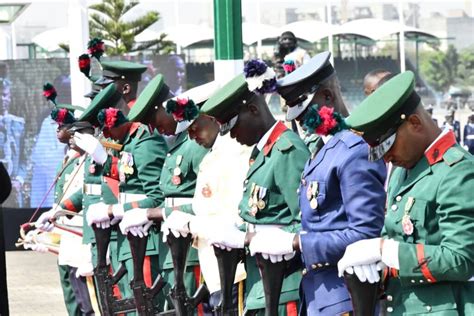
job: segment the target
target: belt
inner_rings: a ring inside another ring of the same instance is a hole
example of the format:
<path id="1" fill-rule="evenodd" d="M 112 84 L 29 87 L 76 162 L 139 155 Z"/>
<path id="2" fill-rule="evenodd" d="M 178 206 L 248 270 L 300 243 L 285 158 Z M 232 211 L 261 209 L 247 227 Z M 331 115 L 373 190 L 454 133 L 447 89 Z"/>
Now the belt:
<path id="1" fill-rule="evenodd" d="M 256 232 L 263 231 L 267 229 L 280 228 L 285 226 L 283 225 L 276 225 L 270 224 L 266 225 L 258 224 L 249 224 L 251 223 L 247 224 L 247 231 L 250 232 Z"/>
<path id="2" fill-rule="evenodd" d="M 102 195 L 102 189 L 101 184 L 85 184 L 84 182 L 83 186 L 83 190 L 84 194 L 91 195 L 98 195 L 98 196 Z"/>
<path id="3" fill-rule="evenodd" d="M 474 138 L 474 134 L 470 135 L 468 135 L 467 134 L 466 139 L 471 140 L 473 140 Z"/>
<path id="4" fill-rule="evenodd" d="M 119 200 L 121 204 L 139 201 L 147 198 L 146 194 L 142 194 L 124 193 L 120 193 L 119 196 Z"/>
<path id="5" fill-rule="evenodd" d="M 176 198 L 169 197 L 165 198 L 165 207 L 177 207 L 182 205 L 191 204 L 192 204 L 192 202 L 193 198 Z"/>

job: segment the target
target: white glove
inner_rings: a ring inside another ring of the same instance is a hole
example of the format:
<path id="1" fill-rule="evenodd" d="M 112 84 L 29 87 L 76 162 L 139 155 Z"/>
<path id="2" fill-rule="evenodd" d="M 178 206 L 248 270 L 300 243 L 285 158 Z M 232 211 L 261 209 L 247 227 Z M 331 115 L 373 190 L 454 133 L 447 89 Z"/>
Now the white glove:
<path id="1" fill-rule="evenodd" d="M 107 159 L 107 153 L 100 141 L 93 136 L 89 134 L 74 133 L 74 141 L 76 145 L 86 152 L 92 157 L 94 161 L 100 164 L 104 164 Z"/>
<path id="2" fill-rule="evenodd" d="M 224 221 L 218 225 L 214 226 L 209 233 L 209 237 L 208 239 L 209 243 L 222 249 L 226 249 L 230 251 L 232 249 L 244 249 L 245 239 L 246 233 L 239 230 L 235 223 L 231 221 Z"/>
<path id="3" fill-rule="evenodd" d="M 110 218 L 108 212 L 108 205 L 102 202 L 101 202 L 94 204 L 90 205 L 87 211 L 86 218 L 88 225 L 92 226 L 94 223 L 97 228 L 107 229 L 106 228 L 110 227 L 111 223 Z"/>
<path id="4" fill-rule="evenodd" d="M 154 223 L 148 219 L 147 214 L 147 209 L 141 208 L 136 208 L 128 211 L 124 213 L 123 217 L 119 225 L 121 232 L 125 235 L 129 233 L 133 234 L 131 235 L 143 237 L 148 235 L 148 230 L 150 226 Z"/>
<path id="5" fill-rule="evenodd" d="M 350 274 L 351 274 L 355 273 L 358 278 L 361 282 L 364 282 L 375 283 L 380 281 L 380 271 L 381 271 L 386 267 L 384 263 L 382 262 L 377 262 L 379 263 L 374 263 L 363 265 L 351 267 L 349 267 L 344 271 L 346 272 Z"/>
<path id="6" fill-rule="evenodd" d="M 124 215 L 124 208 L 122 204 L 116 204 L 112 205 L 112 211 L 113 217 L 111 221 L 111 225 L 114 225 L 120 222 L 122 219 Z"/>
<path id="7" fill-rule="evenodd" d="M 171 228 L 167 225 L 167 221 L 165 221 L 161 223 L 161 225 L 162 239 L 165 244 L 167 240 L 167 236 L 171 233 L 177 238 L 181 237 L 185 237 L 189 234 L 186 232 L 181 232 L 177 230 Z"/>
<path id="8" fill-rule="evenodd" d="M 24 243 L 23 245 L 25 249 L 30 249 L 37 252 L 43 253 L 47 253 L 49 250 L 47 246 L 43 244 L 39 243 Z"/>
<path id="9" fill-rule="evenodd" d="M 53 208 L 41 214 L 37 221 L 36 222 L 35 226 L 42 231 L 44 231 L 49 232 L 53 230 L 54 226 L 54 224 L 49 220 L 53 218 L 53 217 L 56 211 Z"/>
<path id="10" fill-rule="evenodd" d="M 189 225 L 190 221 L 196 216 L 180 211 L 173 211 L 166 219 L 164 222 L 166 227 L 170 230 L 174 230 L 175 231 L 174 235 L 177 236 L 176 232 L 180 233 L 185 237 L 190 231 Z"/>
<path id="11" fill-rule="evenodd" d="M 93 276 L 94 274 L 94 268 L 92 264 L 92 262 L 88 262 L 82 264 L 77 267 L 75 274 L 76 278 L 82 277 Z"/>
<path id="12" fill-rule="evenodd" d="M 381 251 L 380 246 L 381 242 L 381 238 L 375 238 L 369 239 L 360 240 L 347 246 L 344 255 L 338 263 L 339 276 L 342 277 L 345 270 L 349 267 L 359 266 L 366 265 L 374 263 L 381 261 Z"/>
<path id="13" fill-rule="evenodd" d="M 293 246 L 293 241 L 296 234 L 283 231 L 282 229 L 276 228 L 269 228 L 264 230 L 257 232 L 250 242 L 249 249 L 252 256 L 257 253 L 261 253 L 263 258 L 270 259 L 273 263 L 282 261 L 283 260 L 289 260 L 294 257 L 295 253 Z"/>

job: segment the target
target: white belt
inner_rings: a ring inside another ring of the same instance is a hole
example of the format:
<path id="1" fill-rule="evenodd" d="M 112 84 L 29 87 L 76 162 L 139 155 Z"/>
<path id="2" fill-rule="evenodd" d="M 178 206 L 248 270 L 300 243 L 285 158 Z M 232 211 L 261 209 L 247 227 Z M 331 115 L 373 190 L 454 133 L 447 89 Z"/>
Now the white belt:
<path id="1" fill-rule="evenodd" d="M 83 190 L 84 194 L 91 195 L 96 195 L 100 196 L 102 193 L 102 189 L 101 184 L 83 184 Z"/>
<path id="2" fill-rule="evenodd" d="M 473 140 L 474 138 L 474 134 L 470 135 L 468 135 L 467 134 L 466 139 L 471 140 Z"/>
<path id="3" fill-rule="evenodd" d="M 192 204 L 192 202 L 193 198 L 174 198 L 169 197 L 165 198 L 165 207 L 177 207 L 182 205 L 191 204 Z"/>
<path id="4" fill-rule="evenodd" d="M 274 225 L 268 224 L 270 225 L 254 224 L 250 224 L 250 222 L 247 226 L 247 231 L 250 232 L 256 232 L 263 231 L 267 229 L 280 228 L 285 226 L 283 225 Z"/>
<path id="5" fill-rule="evenodd" d="M 120 193 L 119 196 L 119 200 L 121 204 L 139 201 L 147 198 L 146 194 L 142 194 L 124 193 Z"/>

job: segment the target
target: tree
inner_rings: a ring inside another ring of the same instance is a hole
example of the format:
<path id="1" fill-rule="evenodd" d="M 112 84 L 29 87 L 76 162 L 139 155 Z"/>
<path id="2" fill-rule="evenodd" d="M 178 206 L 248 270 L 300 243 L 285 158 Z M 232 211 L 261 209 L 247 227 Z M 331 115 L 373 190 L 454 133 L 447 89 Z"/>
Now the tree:
<path id="1" fill-rule="evenodd" d="M 154 47 L 157 53 L 168 53 L 174 49 L 173 42 L 166 40 L 166 34 L 162 34 L 159 38 L 151 41 L 139 44 L 135 44 L 135 36 L 139 34 L 159 20 L 159 13 L 155 11 L 151 11 L 142 16 L 135 19 L 126 21 L 122 18 L 139 3 L 138 1 L 118 0 L 103 0 L 102 3 L 91 5 L 89 8 L 94 11 L 90 16 L 90 21 L 91 37 L 97 37 L 103 39 L 106 45 L 106 52 L 108 56 L 120 55 L 131 52 L 138 51 Z"/>
<path id="2" fill-rule="evenodd" d="M 446 52 L 440 51 L 429 52 L 422 54 L 421 61 L 422 59 L 421 68 L 421 72 L 424 76 L 429 84 L 438 91 L 447 92 L 450 86 L 459 82 L 458 71 L 459 61 L 459 54 L 454 46 L 450 45 Z"/>

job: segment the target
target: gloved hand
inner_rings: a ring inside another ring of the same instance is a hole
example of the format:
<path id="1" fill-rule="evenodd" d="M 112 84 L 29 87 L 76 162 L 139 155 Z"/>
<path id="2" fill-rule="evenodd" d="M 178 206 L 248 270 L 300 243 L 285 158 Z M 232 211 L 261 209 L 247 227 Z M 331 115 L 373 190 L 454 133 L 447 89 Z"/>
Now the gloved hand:
<path id="1" fill-rule="evenodd" d="M 382 262 L 377 262 L 379 263 L 374 263 L 363 265 L 351 267 L 349 267 L 344 271 L 346 272 L 350 274 L 351 274 L 355 273 L 358 278 L 361 282 L 364 282 L 375 283 L 380 281 L 380 271 L 381 271 L 386 267 L 384 263 Z"/>
<path id="2" fill-rule="evenodd" d="M 171 233 L 177 238 L 181 236 L 181 237 L 185 237 L 189 234 L 186 232 L 181 232 L 171 228 L 167 225 L 167 221 L 166 220 L 161 223 L 161 225 L 162 239 L 164 243 L 166 243 L 168 235 Z"/>
<path id="3" fill-rule="evenodd" d="M 381 261 L 382 256 L 381 253 L 381 238 L 374 238 L 372 239 L 368 239 L 360 240 L 347 246 L 344 255 L 338 263 L 338 268 L 339 276 L 342 277 L 344 272 L 347 268 L 352 267 L 372 264 Z"/>
<path id="4" fill-rule="evenodd" d="M 124 213 L 123 217 L 119 225 L 121 232 L 125 235 L 130 232 L 132 235 L 137 236 L 143 237 L 148 235 L 148 230 L 151 226 L 154 223 L 148 219 L 147 214 L 147 209 L 141 208 L 136 208 L 128 211 Z"/>
<path id="5" fill-rule="evenodd" d="M 49 250 L 47 246 L 43 244 L 39 243 L 33 243 L 35 242 L 27 243 L 29 242 L 23 244 L 23 245 L 25 249 L 30 249 L 37 252 L 43 253 L 47 253 Z"/>
<path id="6" fill-rule="evenodd" d="M 246 233 L 239 230 L 235 223 L 231 221 L 224 221 L 219 225 L 215 225 L 209 233 L 209 237 L 208 239 L 209 243 L 222 249 L 226 249 L 230 251 L 232 249 L 243 249 L 244 247 Z"/>
<path id="7" fill-rule="evenodd" d="M 195 216 L 181 211 L 174 211 L 165 219 L 164 223 L 169 230 L 176 231 L 172 233 L 177 237 L 177 233 L 180 233 L 184 238 L 190 231 L 189 224 L 192 218 L 196 217 Z"/>
<path id="8" fill-rule="evenodd" d="M 54 226 L 54 224 L 49 220 L 53 218 L 53 217 L 56 211 L 54 208 L 51 209 L 41 214 L 35 224 L 37 228 L 43 231 L 49 232 L 53 230 Z"/>
<path id="9" fill-rule="evenodd" d="M 122 219 L 124 215 L 124 208 L 122 204 L 116 204 L 112 205 L 112 211 L 113 217 L 111 220 L 111 225 L 114 225 L 120 222 Z"/>
<path id="10" fill-rule="evenodd" d="M 100 141 L 93 136 L 89 134 L 74 133 L 74 141 L 76 145 L 86 152 L 92 157 L 94 161 L 100 164 L 104 164 L 107 159 L 107 153 Z"/>
<path id="11" fill-rule="evenodd" d="M 293 242 L 295 235 L 295 233 L 286 232 L 279 228 L 269 228 L 264 230 L 257 232 L 250 242 L 249 249 L 252 256 L 256 253 L 261 253 L 263 258 L 270 259 L 273 263 L 282 261 L 283 260 L 289 260 L 294 257 L 295 253 L 293 246 Z"/>
<path id="12" fill-rule="evenodd" d="M 111 221 L 108 212 L 108 205 L 102 202 L 101 202 L 94 204 L 90 205 L 87 211 L 86 218 L 88 225 L 92 226 L 94 223 L 97 228 L 107 229 L 106 228 L 110 227 L 111 223 Z"/>
<path id="13" fill-rule="evenodd" d="M 92 264 L 92 262 L 87 262 L 78 266 L 75 273 L 76 278 L 82 277 L 93 276 L 94 274 L 94 268 Z"/>

